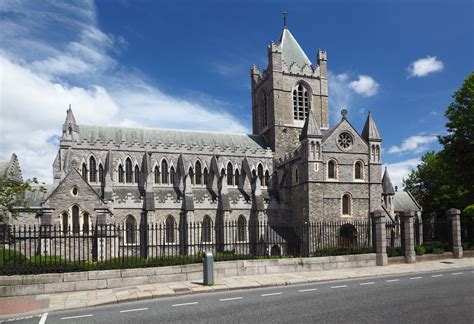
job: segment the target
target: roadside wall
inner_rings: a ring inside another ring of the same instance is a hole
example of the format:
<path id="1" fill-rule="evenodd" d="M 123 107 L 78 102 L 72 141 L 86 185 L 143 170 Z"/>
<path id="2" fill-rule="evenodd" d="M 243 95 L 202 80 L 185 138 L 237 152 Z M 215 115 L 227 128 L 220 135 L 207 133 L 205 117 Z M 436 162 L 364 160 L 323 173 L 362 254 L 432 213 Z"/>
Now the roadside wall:
<path id="1" fill-rule="evenodd" d="M 159 283 L 186 281 L 193 281 L 202 282 L 202 264 L 191 264 L 189 265 L 147 268 L 78 272 L 51 274 L 4 276 L 0 276 L 0 297 L 45 294 L 60 292 L 78 291 L 114 288 Z M 260 260 L 248 260 L 215 262 L 214 267 L 214 274 L 216 278 L 235 276 L 311 271 L 317 271 L 372 266 L 376 266 L 376 257 L 375 253 L 368 254 L 322 257 Z"/>

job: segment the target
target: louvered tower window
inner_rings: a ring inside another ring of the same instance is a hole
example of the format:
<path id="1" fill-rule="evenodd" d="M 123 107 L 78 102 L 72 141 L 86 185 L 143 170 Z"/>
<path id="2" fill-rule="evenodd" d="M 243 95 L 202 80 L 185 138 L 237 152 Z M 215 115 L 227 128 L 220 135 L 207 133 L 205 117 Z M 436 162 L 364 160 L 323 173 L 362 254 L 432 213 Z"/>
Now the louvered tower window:
<path id="1" fill-rule="evenodd" d="M 298 87 L 293 90 L 293 97 L 294 119 L 297 120 L 306 120 L 304 119 L 308 116 L 309 108 L 309 93 L 305 86 L 299 83 Z"/>

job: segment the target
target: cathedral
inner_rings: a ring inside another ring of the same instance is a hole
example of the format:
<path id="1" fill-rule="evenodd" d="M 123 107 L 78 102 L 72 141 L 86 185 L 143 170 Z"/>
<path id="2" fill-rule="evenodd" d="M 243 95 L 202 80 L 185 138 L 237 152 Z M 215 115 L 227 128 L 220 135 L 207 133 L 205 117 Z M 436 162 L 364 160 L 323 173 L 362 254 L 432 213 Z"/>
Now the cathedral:
<path id="1" fill-rule="evenodd" d="M 76 119 L 70 106 L 67 112 L 57 155 L 53 163 L 53 187 L 41 197 L 36 197 L 31 209 L 12 222 L 79 228 L 93 224 L 129 224 L 134 226 L 159 223 L 178 226 L 180 222 L 197 222 L 208 224 L 225 221 L 245 222 L 262 221 L 272 224 L 290 224 L 329 220 L 368 220 L 370 211 L 383 210 L 390 219 L 395 220 L 396 193 L 386 170 L 382 178 L 381 149 L 382 137 L 371 114 L 367 116 L 364 128 L 359 132 L 351 125 L 346 109 L 341 111 L 340 121 L 331 128 L 329 124 L 327 56 L 326 50 L 318 50 L 314 62 L 310 60 L 285 25 L 279 41 L 268 45 L 268 65 L 263 71 L 253 64 L 250 70 L 252 105 L 252 134 L 240 134 L 161 129 L 112 127 L 83 125 Z"/>

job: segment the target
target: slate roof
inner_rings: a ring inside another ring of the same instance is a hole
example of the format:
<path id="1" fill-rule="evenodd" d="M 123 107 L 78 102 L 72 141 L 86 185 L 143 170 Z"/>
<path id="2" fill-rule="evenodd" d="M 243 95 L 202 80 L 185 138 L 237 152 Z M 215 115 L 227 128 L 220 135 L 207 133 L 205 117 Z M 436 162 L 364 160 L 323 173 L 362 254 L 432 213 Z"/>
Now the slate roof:
<path id="1" fill-rule="evenodd" d="M 25 198 L 23 202 L 25 206 L 19 206 L 16 208 L 20 208 L 24 207 L 29 208 L 41 207 L 41 203 L 45 201 L 45 200 L 51 193 L 55 188 L 55 186 L 53 185 L 31 185 L 31 187 L 35 190 L 33 191 L 25 191 Z M 46 190 L 43 192 L 39 191 L 40 187 L 42 187 Z"/>
<path id="2" fill-rule="evenodd" d="M 364 138 L 367 142 L 370 140 L 381 140 L 381 136 L 373 119 L 370 112 L 369 111 L 368 117 L 364 126 L 362 133 L 362 138 Z"/>
<path id="3" fill-rule="evenodd" d="M 293 62 L 297 63 L 301 68 L 306 64 L 311 66 L 311 62 L 306 55 L 296 40 L 288 29 L 285 27 L 280 38 L 280 42 L 282 50 L 282 58 L 284 62 L 288 65 L 292 64 Z"/>
<path id="4" fill-rule="evenodd" d="M 110 127 L 99 126 L 79 125 L 80 138 L 95 142 L 94 141 L 98 140 L 102 142 L 107 142 L 111 141 L 118 144 L 123 140 L 127 143 L 132 144 L 136 141 L 140 144 L 144 144 L 148 141 L 150 144 L 179 145 L 184 144 L 188 146 L 192 145 L 216 147 L 235 149 L 266 150 L 269 146 L 263 136 L 242 134 L 209 132 L 162 129 L 140 128 Z"/>
<path id="5" fill-rule="evenodd" d="M 395 211 L 414 210 L 421 211 L 421 208 L 416 201 L 412 195 L 406 191 L 395 191 L 394 200 L 394 207 Z"/>

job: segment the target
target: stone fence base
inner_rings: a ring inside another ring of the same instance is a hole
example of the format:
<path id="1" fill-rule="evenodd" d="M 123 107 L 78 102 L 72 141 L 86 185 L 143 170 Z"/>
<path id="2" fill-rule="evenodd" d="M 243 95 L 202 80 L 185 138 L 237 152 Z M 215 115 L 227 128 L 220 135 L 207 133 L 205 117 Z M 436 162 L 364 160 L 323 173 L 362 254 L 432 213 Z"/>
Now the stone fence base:
<path id="1" fill-rule="evenodd" d="M 52 274 L 0 276 L 0 297 L 4 297 L 45 294 L 61 292 L 79 291 L 103 289 L 160 283 L 186 281 L 202 281 L 203 268 L 202 264 L 191 264 L 187 265 L 147 268 L 62 273 Z M 367 254 L 340 256 L 305 258 L 230 261 L 214 262 L 214 274 L 216 278 L 250 275 L 327 270 L 372 266 L 376 266 L 376 253 Z"/>

